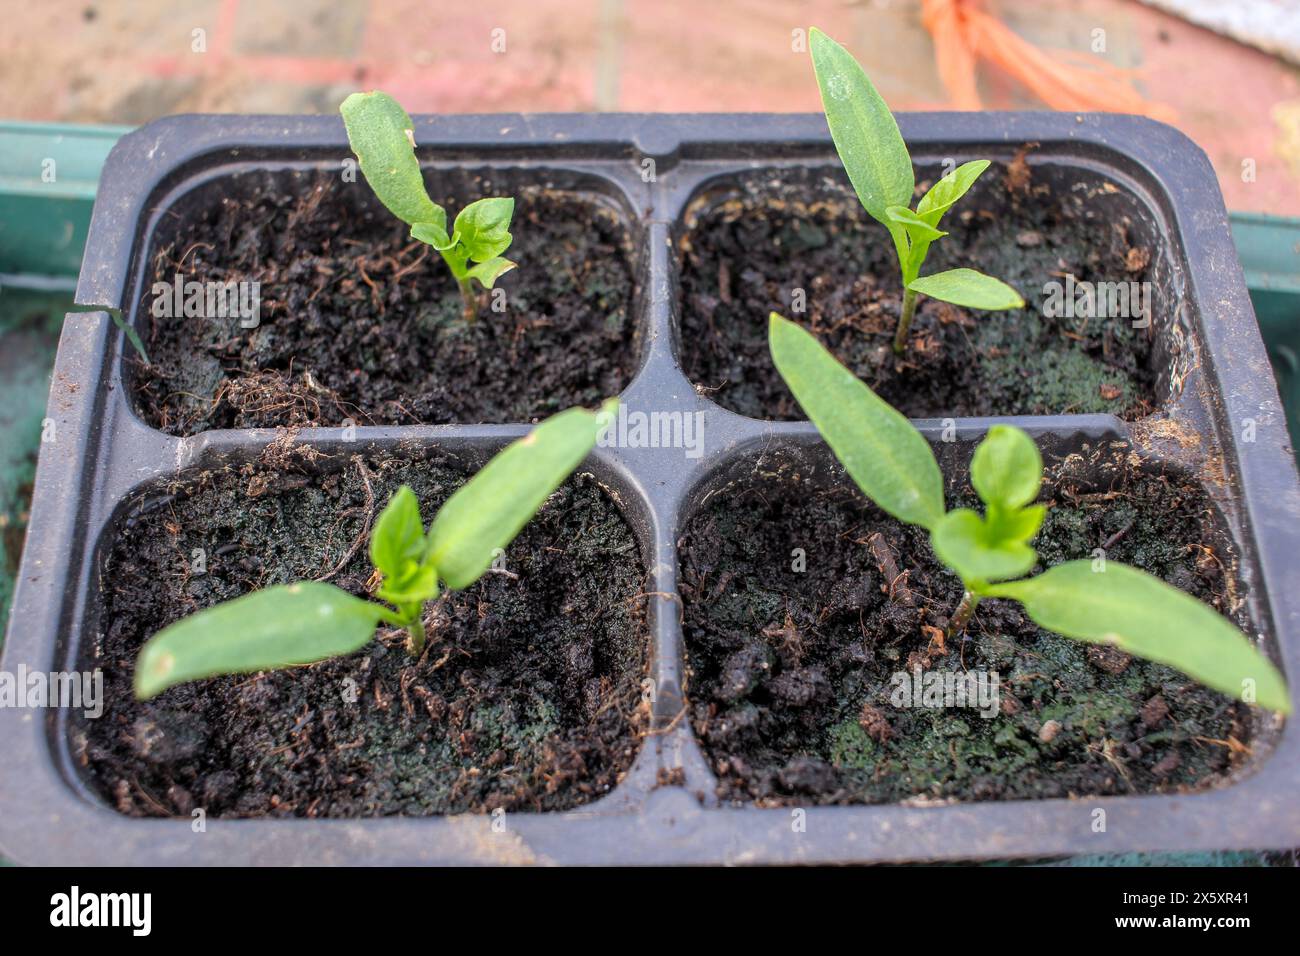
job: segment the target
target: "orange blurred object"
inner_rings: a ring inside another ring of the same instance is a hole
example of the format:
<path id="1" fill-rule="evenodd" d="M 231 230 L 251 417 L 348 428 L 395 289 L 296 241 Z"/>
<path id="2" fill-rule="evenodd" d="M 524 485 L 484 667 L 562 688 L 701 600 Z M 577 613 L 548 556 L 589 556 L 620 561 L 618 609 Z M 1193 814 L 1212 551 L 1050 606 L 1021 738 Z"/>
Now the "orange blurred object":
<path id="1" fill-rule="evenodd" d="M 933 37 L 939 75 L 956 108 L 970 111 L 982 108 L 975 77 L 976 59 L 985 58 L 1019 80 L 1048 105 L 1057 110 L 1135 113 L 1170 123 L 1177 114 L 1167 106 L 1147 100 L 1129 85 L 1133 71 L 1121 69 L 1094 57 L 1083 56 L 1072 51 L 1040 50 L 1009 29 L 999 20 L 980 9 L 978 0 L 922 0 L 922 22 Z"/>

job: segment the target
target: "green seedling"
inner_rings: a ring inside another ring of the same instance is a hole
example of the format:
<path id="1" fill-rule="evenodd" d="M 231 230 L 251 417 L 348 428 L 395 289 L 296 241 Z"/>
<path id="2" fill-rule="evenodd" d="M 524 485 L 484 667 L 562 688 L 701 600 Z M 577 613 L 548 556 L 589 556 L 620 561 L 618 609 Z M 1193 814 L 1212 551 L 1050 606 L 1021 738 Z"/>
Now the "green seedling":
<path id="1" fill-rule="evenodd" d="M 394 99 L 381 91 L 351 94 L 340 107 L 351 148 L 358 159 L 361 170 L 377 197 L 393 214 L 409 225 L 412 237 L 433 247 L 448 265 L 461 293 L 466 321 L 474 321 L 480 310 L 475 282 L 491 290 L 499 277 L 515 267 L 515 263 L 501 257 L 513 240 L 509 228 L 514 209 L 514 198 L 484 198 L 471 203 L 461 210 L 448 233 L 446 210 L 429 198 L 415 153 L 414 130 L 410 117 Z"/>
<path id="2" fill-rule="evenodd" d="M 1113 561 L 1073 560 L 1026 578 L 1039 559 L 1030 543 L 1042 525 L 1047 509 L 1036 502 L 1043 471 L 1039 451 L 1023 430 L 995 425 L 973 453 L 970 481 L 985 506 L 984 514 L 965 508 L 946 510 L 942 473 L 926 439 L 899 413 L 850 372 L 808 332 L 773 312 L 770 317 L 770 348 L 776 367 L 817 429 L 858 486 L 881 509 L 901 521 L 928 529 L 933 553 L 962 580 L 964 596 L 951 618 L 949 634 L 962 632 L 982 599 L 1007 598 L 1019 601 L 1035 624 L 1068 637 L 1117 647 L 1130 654 L 1175 667 L 1206 686 L 1246 701 L 1289 714 L 1292 705 L 1282 675 L 1227 619 L 1189 595 L 1144 572 Z"/>
<path id="3" fill-rule="evenodd" d="M 617 411 L 617 400 L 609 400 L 598 414 L 576 407 L 553 416 L 507 447 L 446 501 L 425 533 L 415 493 L 405 485 L 392 495 L 376 521 L 370 537 L 370 559 L 381 578 L 376 601 L 365 600 L 331 584 L 311 580 L 270 587 L 203 610 L 166 627 L 146 642 L 137 659 L 134 682 L 137 698 L 147 699 L 178 683 L 219 675 L 254 672 L 310 663 L 355 652 L 371 640 L 380 622 L 407 630 L 409 653 L 419 657 L 425 645 L 424 608 L 440 594 L 440 583 L 451 590 L 473 585 L 489 568 L 498 551 L 508 545 L 554 491 L 584 459 Z"/>
<path id="4" fill-rule="evenodd" d="M 893 345 L 896 354 L 904 352 L 919 293 L 979 311 L 1024 308 L 1024 299 L 1005 282 L 966 267 L 924 276 L 919 274 L 933 242 L 948 234 L 938 228 L 945 214 L 964 195 L 990 164 L 986 159 L 963 163 L 935 182 L 912 210 L 911 206 L 915 185 L 912 161 L 893 115 L 857 61 L 844 48 L 814 27 L 810 32 L 810 50 L 828 124 L 838 153 L 864 210 L 889 230 L 900 266 L 904 296 Z"/>
<path id="5" fill-rule="evenodd" d="M 67 311 L 76 313 L 97 312 L 104 312 L 108 314 L 117 328 L 122 331 L 128 342 L 135 350 L 146 367 L 150 365 L 149 358 L 142 341 L 137 331 L 127 320 L 125 315 L 121 310 L 107 306 L 87 306 L 75 304 L 68 306 Z"/>

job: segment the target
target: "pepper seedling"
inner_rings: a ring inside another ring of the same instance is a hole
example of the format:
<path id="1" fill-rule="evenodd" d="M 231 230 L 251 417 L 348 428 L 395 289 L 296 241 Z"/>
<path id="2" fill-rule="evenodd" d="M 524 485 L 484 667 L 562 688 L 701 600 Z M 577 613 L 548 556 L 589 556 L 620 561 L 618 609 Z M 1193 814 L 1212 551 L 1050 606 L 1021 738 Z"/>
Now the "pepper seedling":
<path id="1" fill-rule="evenodd" d="M 474 321 L 480 311 L 475 281 L 487 289 L 517 264 L 502 257 L 513 239 L 509 231 L 515 199 L 494 197 L 477 200 L 464 207 L 456 217 L 450 234 L 447 229 L 447 211 L 429 198 L 415 153 L 414 128 L 410 117 L 392 97 L 380 91 L 350 94 L 340 107 L 350 145 L 371 188 L 385 206 L 409 226 L 412 237 L 433 247 L 448 265 L 461 293 L 465 321 Z"/>
<path id="2" fill-rule="evenodd" d="M 945 510 L 943 477 L 927 440 L 899 413 L 850 372 L 806 330 L 772 312 L 768 332 L 774 364 L 812 422 L 863 493 L 894 518 L 929 530 L 932 551 L 963 583 L 963 598 L 951 618 L 949 635 L 962 632 L 982 598 L 1016 599 L 1037 625 L 1070 638 L 1117 647 L 1130 654 L 1172 666 L 1207 686 L 1242 700 L 1285 713 L 1292 711 L 1287 687 L 1279 671 L 1228 620 L 1203 603 L 1147 573 L 1114 561 L 1072 560 L 1028 578 L 1038 559 L 1030 543 L 1042 525 L 1047 509 L 1037 503 L 1043 463 L 1035 444 L 1022 430 L 995 425 L 973 453 L 970 481 L 986 508 L 983 516 L 971 509 Z"/>
<path id="3" fill-rule="evenodd" d="M 919 293 L 967 308 L 992 311 L 1025 307 L 1021 295 L 1007 283 L 969 268 L 959 268 L 924 276 L 919 274 L 933 242 L 949 234 L 937 228 L 947 211 L 964 195 L 991 163 L 985 159 L 962 163 L 933 184 L 912 210 L 911 205 L 915 185 L 912 161 L 894 117 L 858 62 L 841 46 L 816 28 L 810 29 L 810 51 L 829 129 L 845 170 L 865 211 L 888 229 L 897 255 L 904 290 L 902 308 L 893 343 L 895 354 L 904 353 Z"/>
<path id="4" fill-rule="evenodd" d="M 508 545 L 554 491 L 584 459 L 617 411 L 617 399 L 610 399 L 597 414 L 577 407 L 552 416 L 523 438 L 506 447 L 445 502 L 425 534 L 415 493 L 405 485 L 392 495 L 376 521 L 369 542 L 370 560 L 382 579 L 376 594 L 384 603 L 362 599 L 334 585 L 313 580 L 274 586 L 213 606 L 169 625 L 146 642 L 137 658 L 134 682 L 136 697 L 145 700 L 178 683 L 219 675 L 254 672 L 310 663 L 354 652 L 368 643 L 380 622 L 407 630 L 409 653 L 418 657 L 425 645 L 424 606 L 439 595 L 439 582 L 453 590 L 473 585 L 489 568 L 498 550 Z"/>

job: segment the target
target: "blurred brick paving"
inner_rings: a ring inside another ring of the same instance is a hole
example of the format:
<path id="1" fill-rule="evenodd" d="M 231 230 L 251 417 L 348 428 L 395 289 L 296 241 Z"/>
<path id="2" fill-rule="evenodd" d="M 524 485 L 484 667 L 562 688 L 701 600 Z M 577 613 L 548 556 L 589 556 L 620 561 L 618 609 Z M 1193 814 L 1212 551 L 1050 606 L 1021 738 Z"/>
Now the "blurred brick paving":
<path id="1" fill-rule="evenodd" d="M 689 111 L 812 111 L 820 105 L 806 54 L 792 51 L 792 30 L 816 24 L 846 44 L 864 63 L 895 109 L 940 109 L 946 104 L 916 0 L 871 0 L 795 3 L 778 0 L 496 0 L 465 4 L 418 0 L 138 0 L 75 3 L 62 0 L 1 0 L 0 75 L 8 118 L 137 124 L 167 113 L 200 111 L 333 112 L 345 94 L 359 88 L 384 88 L 415 112 L 610 110 Z M 1300 216 L 1300 71 L 1272 57 L 1128 0 L 988 0 L 986 7 L 1038 46 L 1089 51 L 1094 29 L 1106 30 L 1106 57 L 1114 64 L 1140 70 L 1142 92 L 1179 110 L 1178 125 L 1205 148 L 1217 168 L 1230 208 Z M 1032 97 L 1004 75 L 982 67 L 982 93 L 991 108 L 1040 108 Z M 1242 163 L 1254 159 L 1256 181 L 1243 182 Z"/>

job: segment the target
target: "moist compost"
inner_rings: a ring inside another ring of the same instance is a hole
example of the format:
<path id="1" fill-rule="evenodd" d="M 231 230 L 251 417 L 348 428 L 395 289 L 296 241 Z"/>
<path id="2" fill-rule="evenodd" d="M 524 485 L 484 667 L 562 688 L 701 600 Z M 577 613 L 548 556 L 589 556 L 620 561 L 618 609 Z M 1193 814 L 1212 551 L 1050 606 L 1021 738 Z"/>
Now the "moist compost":
<path id="1" fill-rule="evenodd" d="M 681 543 L 690 719 L 719 780 L 718 794 L 724 801 L 765 805 L 965 801 L 1176 791 L 1212 783 L 1250 755 L 1249 709 L 1170 668 L 1040 630 L 1012 600 L 982 601 L 963 639 L 944 640 L 944 628 L 961 595 L 959 580 L 935 562 L 924 531 L 895 521 L 853 492 L 813 490 L 788 475 L 757 478 L 747 489 L 721 492 L 690 521 Z M 1232 595 L 1232 559 L 1211 529 L 1211 506 L 1201 491 L 1170 476 L 1131 474 L 1120 489 L 1093 493 L 1059 466 L 1050 470 L 1040 500 L 1052 506 L 1035 544 L 1044 567 L 1105 549 L 1106 557 L 1145 569 L 1223 611 Z M 925 707 L 900 695 L 900 674 L 998 674 L 996 707 Z M 962 505 L 978 506 L 967 488 Z M 795 570 L 799 554 L 805 555 L 806 571 Z"/>
<path id="2" fill-rule="evenodd" d="M 353 817 L 505 810 L 559 810 L 586 803 L 609 792 L 633 762 L 645 716 L 639 702 L 647 642 L 641 594 L 644 573 L 631 529 L 592 477 L 578 475 L 559 489 L 505 553 L 503 569 L 431 606 L 429 647 L 417 663 L 403 650 L 403 634 L 384 628 L 376 642 L 345 658 L 284 671 L 212 679 L 176 687 L 147 702 L 136 702 L 131 689 L 134 659 L 145 638 L 186 614 L 265 586 L 329 574 L 363 534 L 366 520 L 402 482 L 415 489 L 426 521 L 464 479 L 465 471 L 450 460 L 352 460 L 324 478 L 290 467 L 255 465 L 203 475 L 149 499 L 125 520 L 108 553 L 101 581 L 98 638 L 85 665 L 104 672 L 106 709 L 102 717 L 73 725 L 72 750 L 93 788 L 122 813 L 142 816 L 189 815 L 197 807 L 216 817 Z M 361 596 L 374 586 L 364 544 L 330 581 Z"/>
<path id="3" fill-rule="evenodd" d="M 171 434 L 187 435 L 210 429 L 312 424 L 393 425 L 530 421 L 574 405 L 591 405 L 620 392 L 631 378 L 636 362 L 630 235 L 608 204 L 584 194 L 535 188 L 512 189 L 517 202 L 508 257 L 519 265 L 498 282 L 505 311 L 492 311 L 491 293 L 483 293 L 479 320 L 464 322 L 460 295 L 446 265 L 432 248 L 411 238 L 407 226 L 372 201 L 363 202 L 365 183 L 342 184 L 337 176 L 284 178 L 247 176 L 223 193 L 165 221 L 138 308 L 150 366 L 131 353 L 131 387 L 138 412 L 149 424 Z M 260 282 L 260 320 L 256 328 L 243 328 L 239 317 L 154 317 L 153 283 L 173 284 L 178 273 L 188 282 Z M 467 199 L 434 195 L 454 216 Z"/>
<path id="4" fill-rule="evenodd" d="M 889 402 L 911 417 L 929 417 L 1110 412 L 1131 419 L 1149 412 L 1156 401 L 1152 338 L 1164 308 L 1158 283 L 1150 284 L 1153 319 L 1149 328 L 1134 328 L 1132 318 L 1047 317 L 1044 286 L 1072 274 L 1077 282 L 1143 282 L 1151 279 L 1154 250 L 1139 237 L 1132 198 L 1103 182 L 1081 183 L 1067 191 L 1034 179 L 1024 161 L 992 166 L 943 221 L 949 235 L 932 245 L 924 274 L 960 267 L 974 268 L 1009 282 L 1026 300 L 1026 309 L 994 313 L 969 310 L 920 296 L 906 354 L 896 358 L 891 347 L 903 295 L 896 258 L 887 230 L 865 213 L 841 172 L 790 169 L 750 175 L 697 199 L 678 242 L 682 265 L 682 364 L 697 388 L 727 408 L 750 417 L 780 420 L 805 418 L 772 365 L 767 340 L 768 314 L 775 310 L 811 329 L 840 360 Z M 935 177 L 918 185 L 919 196 Z"/>

